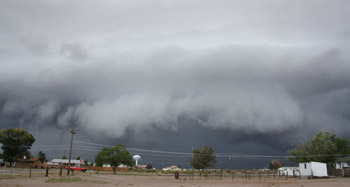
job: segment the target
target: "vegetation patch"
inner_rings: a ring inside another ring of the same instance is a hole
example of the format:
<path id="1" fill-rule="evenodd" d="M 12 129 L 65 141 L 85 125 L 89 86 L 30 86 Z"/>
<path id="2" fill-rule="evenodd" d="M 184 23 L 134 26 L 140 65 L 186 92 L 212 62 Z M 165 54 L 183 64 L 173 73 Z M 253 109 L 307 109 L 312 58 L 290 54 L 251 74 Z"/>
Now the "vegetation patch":
<path id="1" fill-rule="evenodd" d="M 49 183 L 64 183 L 81 182 L 87 182 L 97 184 L 107 184 L 109 183 L 105 181 L 95 180 L 86 180 L 82 179 L 79 177 L 67 177 L 63 178 L 54 178 L 48 179 L 44 182 Z"/>
<path id="2" fill-rule="evenodd" d="M 79 182 L 84 182 L 84 180 L 79 177 L 66 177 L 64 178 L 51 178 L 44 181 L 47 183 L 64 183 Z"/>

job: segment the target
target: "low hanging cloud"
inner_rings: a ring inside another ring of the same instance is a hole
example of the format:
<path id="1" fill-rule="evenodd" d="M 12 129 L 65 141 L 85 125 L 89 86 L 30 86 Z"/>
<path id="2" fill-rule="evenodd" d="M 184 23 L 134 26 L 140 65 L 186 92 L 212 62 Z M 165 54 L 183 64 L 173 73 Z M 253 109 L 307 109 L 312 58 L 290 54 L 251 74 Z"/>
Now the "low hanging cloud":
<path id="1" fill-rule="evenodd" d="M 0 56 L 3 60 L 0 66 L 0 102 L 2 118 L 17 118 L 6 122 L 6 127 L 22 127 L 32 129 L 51 128 L 63 129 L 76 118 L 80 128 L 96 135 L 117 138 L 123 137 L 129 129 L 141 132 L 146 129 L 177 132 L 184 125 L 198 125 L 203 128 L 248 134 L 271 135 L 289 134 L 296 141 L 301 137 L 306 137 L 318 130 L 332 131 L 344 136 L 348 134 L 350 104 L 349 100 L 350 90 L 349 39 L 345 8 L 346 0 L 331 5 L 326 2 L 300 3 L 302 1 L 289 2 L 285 5 L 275 1 L 247 3 L 240 1 L 224 1 L 220 4 L 209 1 L 154 1 L 135 4 L 130 1 L 107 2 L 99 3 L 90 0 L 83 3 L 64 1 L 40 1 L 36 2 L 7 1 L 0 9 L 0 32 Z M 65 7 L 67 13 L 61 16 L 60 7 Z M 309 9 L 316 10 L 311 17 Z M 290 12 L 282 11 L 289 7 Z M 90 7 L 96 7 L 92 13 Z"/>

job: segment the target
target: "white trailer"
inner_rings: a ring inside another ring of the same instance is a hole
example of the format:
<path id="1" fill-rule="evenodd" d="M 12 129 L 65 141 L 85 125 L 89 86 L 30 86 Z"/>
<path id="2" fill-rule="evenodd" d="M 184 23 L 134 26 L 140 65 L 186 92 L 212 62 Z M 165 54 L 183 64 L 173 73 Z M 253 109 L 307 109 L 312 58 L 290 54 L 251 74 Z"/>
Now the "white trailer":
<path id="1" fill-rule="evenodd" d="M 292 176 L 300 176 L 299 168 L 297 167 L 280 167 L 282 168 L 278 168 L 278 175 L 281 176 L 287 176 L 285 175 Z"/>
<path id="2" fill-rule="evenodd" d="M 299 163 L 299 167 L 300 175 L 304 177 L 326 177 L 328 176 L 327 171 L 327 166 L 325 163 L 315 162 L 308 162 L 306 163 Z"/>

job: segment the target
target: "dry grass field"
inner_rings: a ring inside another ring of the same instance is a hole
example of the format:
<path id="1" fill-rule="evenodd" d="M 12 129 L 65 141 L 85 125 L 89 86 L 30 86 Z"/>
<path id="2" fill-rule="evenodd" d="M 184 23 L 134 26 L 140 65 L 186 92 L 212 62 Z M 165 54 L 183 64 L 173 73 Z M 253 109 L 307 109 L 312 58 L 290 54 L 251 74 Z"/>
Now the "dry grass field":
<path id="1" fill-rule="evenodd" d="M 283 186 L 290 187 L 294 186 L 303 187 L 327 187 L 334 186 L 341 187 L 350 186 L 350 179 L 348 178 L 313 179 L 313 180 L 291 178 L 286 180 L 281 178 L 275 179 L 264 179 L 260 180 L 256 178 L 250 180 L 246 180 L 243 178 L 233 180 L 229 178 L 222 179 L 218 178 L 214 178 L 206 180 L 205 178 L 190 180 L 190 178 L 185 176 L 180 176 L 180 180 L 175 180 L 173 176 L 158 176 L 156 175 L 152 176 L 124 175 L 101 174 L 87 173 L 77 173 L 76 175 L 67 177 L 67 176 L 60 177 L 58 176 L 53 176 L 45 177 L 41 175 L 31 177 L 25 176 L 18 176 L 13 179 L 4 178 L 0 180 L 0 187 L 11 186 L 31 186 L 40 187 L 53 186 L 66 187 L 79 186 L 83 187 L 90 186 L 101 186 L 105 187 L 114 186 L 138 186 L 161 187 L 165 186 L 184 187 L 195 187 L 218 186 L 235 186 L 254 187 L 267 186 L 272 187 Z"/>

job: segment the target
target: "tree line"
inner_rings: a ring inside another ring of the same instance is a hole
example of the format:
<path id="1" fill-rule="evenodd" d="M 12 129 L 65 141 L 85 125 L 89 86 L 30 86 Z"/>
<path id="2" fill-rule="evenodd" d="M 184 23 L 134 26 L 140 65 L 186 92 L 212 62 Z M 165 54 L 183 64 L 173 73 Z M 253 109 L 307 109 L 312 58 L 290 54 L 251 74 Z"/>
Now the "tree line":
<path id="1" fill-rule="evenodd" d="M 339 158 L 350 155 L 350 143 L 348 139 L 342 138 L 327 132 L 319 132 L 316 136 L 312 137 L 309 141 L 298 143 L 294 149 L 287 151 L 291 156 L 285 159 L 297 163 L 313 161 L 327 163 L 330 167 Z M 30 159 L 31 155 L 29 151 L 32 145 L 35 141 L 34 137 L 24 129 L 17 128 L 15 129 L 6 129 L 0 130 L 0 141 L 3 152 L 0 156 L 0 158 L 12 165 L 17 161 L 22 159 L 25 156 Z M 130 153 L 129 153 L 124 145 L 119 144 L 119 145 L 112 147 L 104 148 L 96 155 L 95 160 L 96 166 L 110 165 L 113 169 L 114 174 L 116 171 L 116 167 L 122 164 L 129 167 L 133 167 L 135 164 Z M 207 146 L 199 149 L 193 149 L 191 158 L 190 158 L 189 162 L 194 169 L 198 169 L 201 173 L 206 168 L 211 167 L 215 167 L 216 159 L 213 148 Z M 277 160 L 273 160 L 269 164 L 270 169 L 276 169 L 283 166 L 283 163 Z M 37 156 L 42 162 L 46 162 L 46 154 L 40 150 Z M 148 164 L 147 168 L 152 168 L 152 164 Z"/>

